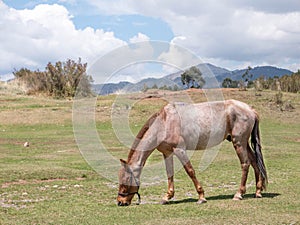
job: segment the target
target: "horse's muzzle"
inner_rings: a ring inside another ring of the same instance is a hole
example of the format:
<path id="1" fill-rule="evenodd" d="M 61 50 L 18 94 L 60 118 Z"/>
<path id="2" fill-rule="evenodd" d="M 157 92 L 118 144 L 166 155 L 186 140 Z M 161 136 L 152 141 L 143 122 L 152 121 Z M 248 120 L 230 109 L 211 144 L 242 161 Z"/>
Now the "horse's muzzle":
<path id="1" fill-rule="evenodd" d="M 120 201 L 118 201 L 118 206 L 129 206 L 129 203 L 126 202 L 124 203 Z"/>

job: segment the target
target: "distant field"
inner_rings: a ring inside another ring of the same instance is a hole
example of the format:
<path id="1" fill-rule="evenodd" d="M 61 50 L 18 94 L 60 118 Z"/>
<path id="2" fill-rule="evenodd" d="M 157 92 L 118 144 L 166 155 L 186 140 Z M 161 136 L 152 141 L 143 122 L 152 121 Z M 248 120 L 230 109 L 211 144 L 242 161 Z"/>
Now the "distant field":
<path id="1" fill-rule="evenodd" d="M 260 115 L 260 123 L 263 152 L 269 177 L 269 184 L 261 199 L 254 199 L 255 185 L 253 170 L 250 170 L 247 185 L 248 189 L 244 200 L 236 202 L 231 200 L 238 187 L 241 175 L 239 161 L 230 143 L 224 142 L 218 155 L 208 169 L 201 173 L 198 169 L 202 151 L 196 152 L 191 159 L 197 173 L 198 178 L 202 183 L 205 190 L 208 203 L 203 205 L 196 205 L 197 194 L 189 177 L 182 170 L 175 174 L 175 199 L 168 205 L 158 204 L 167 189 L 166 181 L 148 185 L 141 181 L 140 193 L 142 198 L 142 204 L 138 206 L 116 207 L 117 184 L 100 176 L 86 163 L 77 147 L 73 133 L 72 118 L 72 100 L 55 100 L 42 97 L 34 97 L 12 94 L 0 89 L 0 224 L 196 224 L 300 224 L 300 94 L 283 93 L 284 105 L 279 106 L 274 103 L 276 92 L 266 91 L 257 93 L 253 91 L 223 90 L 224 99 L 234 98 L 248 103 L 254 107 Z M 166 103 L 165 99 L 180 99 L 181 92 L 150 92 L 127 96 L 136 102 L 130 111 L 129 121 L 133 134 L 137 132 L 150 115 Z M 96 126 L 103 143 L 115 158 L 125 158 L 129 149 L 120 144 L 111 127 L 111 108 L 116 96 L 112 95 L 99 97 L 96 106 Z M 199 90 L 190 90 L 183 93 L 196 102 L 206 101 L 205 95 Z M 162 159 L 160 153 L 154 153 L 149 160 L 149 165 Z M 29 147 L 23 147 L 24 142 L 29 142 Z M 116 179 L 119 171 L 115 171 Z"/>

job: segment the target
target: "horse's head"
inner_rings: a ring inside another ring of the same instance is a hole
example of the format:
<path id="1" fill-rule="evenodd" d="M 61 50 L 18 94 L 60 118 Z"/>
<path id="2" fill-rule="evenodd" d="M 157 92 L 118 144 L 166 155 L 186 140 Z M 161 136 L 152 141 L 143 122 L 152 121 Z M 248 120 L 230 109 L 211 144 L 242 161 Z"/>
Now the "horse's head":
<path id="1" fill-rule="evenodd" d="M 121 162 L 121 168 L 119 172 L 119 190 L 117 200 L 118 206 L 129 206 L 135 194 L 137 194 L 139 199 L 139 204 L 140 202 L 140 196 L 138 192 L 139 188 L 139 180 L 134 173 L 133 169 L 130 168 L 130 167 L 125 160 L 120 160 Z"/>

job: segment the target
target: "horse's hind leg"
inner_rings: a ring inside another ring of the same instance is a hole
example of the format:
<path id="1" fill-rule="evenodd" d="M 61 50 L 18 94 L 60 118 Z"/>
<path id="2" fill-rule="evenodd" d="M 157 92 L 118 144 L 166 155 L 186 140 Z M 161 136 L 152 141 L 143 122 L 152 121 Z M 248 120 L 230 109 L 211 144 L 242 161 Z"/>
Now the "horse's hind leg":
<path id="1" fill-rule="evenodd" d="M 254 153 L 251 149 L 249 145 L 249 143 L 247 147 L 248 152 L 248 156 L 251 162 L 251 166 L 253 167 L 255 175 L 256 183 L 256 191 L 255 196 L 256 198 L 260 198 L 262 197 L 261 192 L 263 188 L 262 182 L 263 184 L 262 178 L 260 174 L 258 166 L 256 162 L 255 154 Z"/>
<path id="2" fill-rule="evenodd" d="M 168 190 L 166 194 L 163 198 L 161 202 L 161 204 L 167 204 L 171 198 L 173 198 L 175 192 L 174 189 L 174 170 L 173 157 L 173 153 L 163 153 L 165 162 L 166 169 L 168 180 Z"/>
<path id="3" fill-rule="evenodd" d="M 204 191 L 199 181 L 197 180 L 195 172 L 189 159 L 187 155 L 185 150 L 180 148 L 174 148 L 174 153 L 178 158 L 181 162 L 186 172 L 192 180 L 197 191 L 199 195 L 199 199 L 197 203 L 199 204 L 204 203 L 208 202 L 207 201 L 204 196 Z"/>
<path id="4" fill-rule="evenodd" d="M 248 173 L 250 165 L 250 160 L 248 156 L 248 152 L 247 149 L 248 143 L 246 142 L 243 143 L 237 140 L 237 138 L 233 138 L 233 144 L 240 161 L 242 170 L 242 175 L 240 187 L 237 193 L 235 194 L 233 199 L 236 200 L 242 200 L 242 196 L 246 193 L 246 183 L 248 175 Z"/>

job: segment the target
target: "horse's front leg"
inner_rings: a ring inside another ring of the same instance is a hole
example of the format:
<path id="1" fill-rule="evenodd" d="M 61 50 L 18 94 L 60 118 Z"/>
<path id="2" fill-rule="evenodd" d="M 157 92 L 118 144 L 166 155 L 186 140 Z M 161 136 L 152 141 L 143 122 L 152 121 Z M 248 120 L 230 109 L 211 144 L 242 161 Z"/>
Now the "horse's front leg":
<path id="1" fill-rule="evenodd" d="M 199 195 L 199 199 L 197 203 L 199 204 L 206 203 L 207 201 L 204 196 L 204 191 L 199 181 L 197 180 L 195 172 L 191 163 L 186 153 L 186 150 L 184 149 L 178 148 L 174 148 L 174 153 L 178 158 L 181 162 L 186 172 L 192 180 L 197 191 Z"/>
<path id="2" fill-rule="evenodd" d="M 174 168 L 173 157 L 173 153 L 163 153 L 166 169 L 168 180 L 168 190 L 164 197 L 163 198 L 161 202 L 161 204 L 167 204 L 171 198 L 172 199 L 174 196 L 174 192 L 175 194 L 174 187 Z"/>

